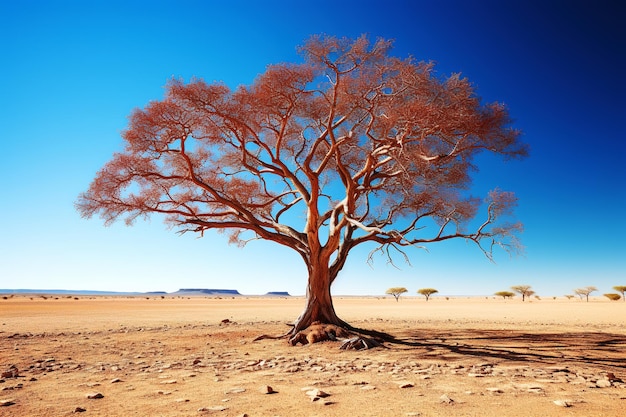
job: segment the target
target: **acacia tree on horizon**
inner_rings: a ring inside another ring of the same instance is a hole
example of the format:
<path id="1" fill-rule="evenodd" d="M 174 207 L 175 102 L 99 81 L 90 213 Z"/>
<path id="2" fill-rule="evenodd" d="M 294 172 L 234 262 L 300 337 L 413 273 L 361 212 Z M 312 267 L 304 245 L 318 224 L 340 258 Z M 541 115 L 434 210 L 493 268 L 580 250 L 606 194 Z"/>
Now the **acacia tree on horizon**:
<path id="1" fill-rule="evenodd" d="M 511 298 L 515 295 L 513 292 L 507 291 L 500 291 L 493 294 L 497 296 L 501 296 L 504 298 L 502 299 Z"/>
<path id="2" fill-rule="evenodd" d="M 437 77 L 432 64 L 390 56 L 391 42 L 380 38 L 372 44 L 364 35 L 356 40 L 314 35 L 299 50 L 303 63 L 270 65 L 252 84 L 232 90 L 222 83 L 208 84 L 199 79 L 169 81 L 163 100 L 151 102 L 131 114 L 128 128 L 122 133 L 126 146 L 99 171 L 87 191 L 80 195 L 75 206 L 85 219 L 99 214 L 107 225 L 123 217 L 129 225 L 137 218 L 159 213 L 181 232 L 227 231 L 231 242 L 242 245 L 253 239 L 269 240 L 293 250 L 303 259 L 308 272 L 305 308 L 288 334 L 292 337 L 315 321 L 352 328 L 336 315 L 330 289 L 353 249 L 367 244 L 391 259 L 394 251 L 408 259 L 404 248 L 455 239 L 471 240 L 490 258 L 496 246 L 515 253 L 520 247 L 516 238 L 523 226 L 509 218 L 516 203 L 515 194 L 494 189 L 482 200 L 467 195 L 475 155 L 487 151 L 508 159 L 526 156 L 527 151 L 504 106 L 498 103 L 482 104 L 469 81 L 457 74 L 444 78 Z M 470 223 L 480 214 L 485 220 Z"/>
<path id="3" fill-rule="evenodd" d="M 535 292 L 536 291 L 532 290 L 530 285 L 515 285 L 517 286 L 512 286 L 511 289 L 516 292 L 519 293 L 522 297 L 522 301 L 526 301 L 524 300 L 528 297 L 531 297 Z"/>
<path id="4" fill-rule="evenodd" d="M 615 286 L 612 288 L 621 293 L 621 298 L 622 296 L 623 301 L 626 301 L 625 292 L 626 294 L 626 286 L 625 286 L 617 285 L 619 286 Z"/>
<path id="5" fill-rule="evenodd" d="M 399 298 L 401 294 L 406 293 L 409 291 L 404 287 L 392 287 L 388 289 L 387 289 L 385 293 L 391 295 L 393 295 L 397 302 L 399 301 Z"/>
<path id="6" fill-rule="evenodd" d="M 431 295 L 439 292 L 437 290 L 433 288 L 423 288 L 421 289 L 420 289 L 416 292 L 418 293 L 425 296 L 426 301 L 428 301 Z"/>
<path id="7" fill-rule="evenodd" d="M 589 300 L 589 295 L 593 292 L 598 291 L 598 289 L 594 286 L 586 286 L 588 287 L 579 288 L 574 290 L 574 294 L 578 294 L 582 301 L 582 297 L 585 296 L 586 298 L 586 302 L 590 301 Z"/>

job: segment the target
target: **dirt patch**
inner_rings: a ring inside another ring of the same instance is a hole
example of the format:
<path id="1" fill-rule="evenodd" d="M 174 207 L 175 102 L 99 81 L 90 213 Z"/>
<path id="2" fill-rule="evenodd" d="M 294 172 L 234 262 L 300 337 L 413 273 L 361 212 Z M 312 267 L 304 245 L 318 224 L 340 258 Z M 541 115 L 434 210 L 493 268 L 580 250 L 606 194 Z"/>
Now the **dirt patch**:
<path id="1" fill-rule="evenodd" d="M 154 415 L 287 416 L 331 415 L 336 416 L 470 416 L 587 415 L 620 416 L 626 403 L 626 365 L 623 360 L 626 349 L 626 336 L 621 323 L 624 311 L 621 305 L 598 302 L 575 306 L 586 309 L 587 323 L 574 314 L 561 314 L 570 304 L 546 302 L 543 306 L 497 303 L 491 300 L 469 300 L 429 301 L 427 306 L 417 300 L 337 299 L 337 309 L 352 325 L 387 337 L 384 347 L 359 352 L 339 350 L 340 342 L 329 341 L 293 347 L 285 339 L 251 342 L 259 334 L 283 334 L 304 304 L 302 299 L 141 299 L 124 298 L 67 300 L 16 298 L 0 303 L 0 371 L 7 372 L 0 383 L 0 416 L 60 416 L 78 413 L 91 416 Z"/>

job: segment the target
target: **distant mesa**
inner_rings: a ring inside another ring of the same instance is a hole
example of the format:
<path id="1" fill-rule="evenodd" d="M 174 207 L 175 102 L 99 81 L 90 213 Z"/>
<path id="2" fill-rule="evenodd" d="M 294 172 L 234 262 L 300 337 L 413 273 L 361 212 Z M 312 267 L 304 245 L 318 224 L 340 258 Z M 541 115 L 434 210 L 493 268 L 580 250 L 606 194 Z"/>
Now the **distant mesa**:
<path id="1" fill-rule="evenodd" d="M 170 294 L 174 295 L 232 295 L 241 295 L 237 290 L 223 289 L 195 289 L 180 289 L 176 292 Z"/>
<path id="2" fill-rule="evenodd" d="M 287 292 L 275 291 L 277 292 L 269 292 L 265 295 L 270 296 L 289 296 L 291 295 Z"/>
<path id="3" fill-rule="evenodd" d="M 86 290 L 70 290 L 48 289 L 41 290 L 39 289 L 0 289 L 0 294 L 37 294 L 60 295 L 104 296 L 159 296 L 163 297 L 167 295 L 174 296 L 241 296 L 238 290 L 232 289 L 214 289 L 192 288 L 182 288 L 175 292 L 169 293 L 165 291 L 133 292 L 100 291 Z M 265 294 L 264 296 L 271 296 L 290 297 L 289 293 L 285 291 L 273 291 Z"/>

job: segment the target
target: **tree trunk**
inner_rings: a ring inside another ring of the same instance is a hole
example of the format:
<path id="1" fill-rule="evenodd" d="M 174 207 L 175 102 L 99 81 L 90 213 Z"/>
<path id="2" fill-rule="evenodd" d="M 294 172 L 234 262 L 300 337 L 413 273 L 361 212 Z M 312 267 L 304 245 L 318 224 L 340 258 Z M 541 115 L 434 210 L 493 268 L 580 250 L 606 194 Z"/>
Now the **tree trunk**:
<path id="1" fill-rule="evenodd" d="M 352 328 L 337 316 L 334 308 L 330 289 L 333 279 L 331 278 L 329 268 L 321 263 L 309 265 L 309 274 L 306 295 L 306 304 L 305 308 L 299 317 L 295 321 L 293 330 L 289 333 L 294 334 L 308 327 L 315 321 L 326 324 L 332 324 L 347 328 Z"/>

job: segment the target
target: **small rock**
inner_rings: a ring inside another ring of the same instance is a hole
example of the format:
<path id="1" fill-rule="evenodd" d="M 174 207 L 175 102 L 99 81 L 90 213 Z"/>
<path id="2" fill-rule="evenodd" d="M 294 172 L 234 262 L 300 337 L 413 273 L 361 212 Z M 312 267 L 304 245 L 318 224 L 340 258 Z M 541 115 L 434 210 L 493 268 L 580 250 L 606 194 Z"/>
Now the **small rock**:
<path id="1" fill-rule="evenodd" d="M 74 411 L 74 413 L 79 413 L 87 411 L 85 408 L 81 407 L 76 407 Z"/>
<path id="2" fill-rule="evenodd" d="M 10 406 L 15 404 L 15 401 L 12 399 L 3 399 L 5 400 L 0 400 L 0 406 L 4 407 L 5 406 Z"/>
<path id="3" fill-rule="evenodd" d="M 596 386 L 599 388 L 606 388 L 611 386 L 612 385 L 610 380 L 608 379 L 598 379 L 600 380 L 596 381 Z"/>
<path id="4" fill-rule="evenodd" d="M 267 385 L 262 387 L 261 388 L 261 393 L 264 394 L 272 394 L 276 393 L 272 387 Z"/>
<path id="5" fill-rule="evenodd" d="M 325 398 L 331 395 L 319 389 L 314 389 L 306 392 L 306 395 L 311 396 L 314 402 L 316 400 L 313 398 Z"/>
<path id="6" fill-rule="evenodd" d="M 11 365 L 7 370 L 2 372 L 1 375 L 2 378 L 17 378 L 19 375 L 19 371 L 17 367 L 15 365 Z"/>
<path id="7" fill-rule="evenodd" d="M 123 381 L 119 378 L 113 378 L 115 379 L 111 380 L 111 383 L 118 383 Z"/>
<path id="8" fill-rule="evenodd" d="M 454 400 L 447 395 L 448 394 L 443 394 L 439 399 L 441 403 L 450 404 L 454 403 Z"/>
<path id="9" fill-rule="evenodd" d="M 223 411 L 227 410 L 227 407 L 221 406 L 213 406 L 211 407 L 202 407 L 198 409 L 199 412 L 214 411 Z"/>
<path id="10" fill-rule="evenodd" d="M 245 388 L 241 388 L 237 387 L 238 388 L 233 388 L 225 392 L 227 394 L 234 394 L 247 392 Z"/>
<path id="11" fill-rule="evenodd" d="M 611 382 L 616 382 L 623 383 L 623 380 L 617 377 L 616 377 L 614 373 L 609 372 L 608 374 L 607 372 L 606 378 Z"/>
<path id="12" fill-rule="evenodd" d="M 89 399 L 99 399 L 104 398 L 104 395 L 100 393 L 90 393 L 92 394 L 88 394 L 87 397 Z"/>
<path id="13" fill-rule="evenodd" d="M 376 388 L 376 386 L 369 385 L 365 385 L 361 387 L 361 390 L 375 390 Z"/>
<path id="14" fill-rule="evenodd" d="M 501 389 L 496 387 L 490 387 L 492 388 L 487 388 L 487 391 L 491 393 L 497 393 L 497 394 L 505 392 Z"/>
<path id="15" fill-rule="evenodd" d="M 553 403 L 558 406 L 563 407 L 571 407 L 571 403 L 567 400 L 554 400 Z"/>
<path id="16" fill-rule="evenodd" d="M 410 382 L 402 382 L 400 383 L 399 384 L 399 388 L 411 388 L 415 386 Z"/>
<path id="17" fill-rule="evenodd" d="M 176 384 L 177 382 L 177 380 L 174 379 L 170 380 L 162 381 L 161 384 Z"/>

